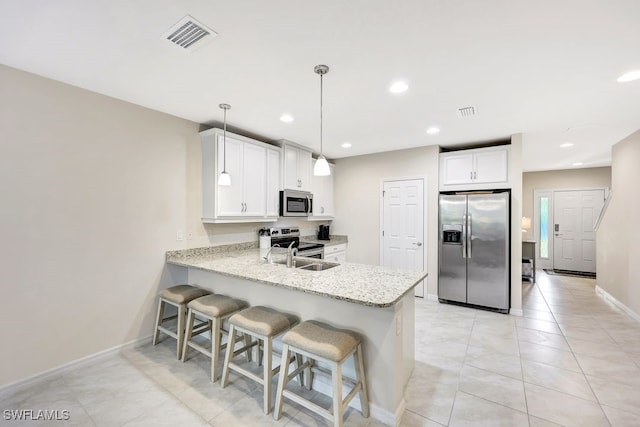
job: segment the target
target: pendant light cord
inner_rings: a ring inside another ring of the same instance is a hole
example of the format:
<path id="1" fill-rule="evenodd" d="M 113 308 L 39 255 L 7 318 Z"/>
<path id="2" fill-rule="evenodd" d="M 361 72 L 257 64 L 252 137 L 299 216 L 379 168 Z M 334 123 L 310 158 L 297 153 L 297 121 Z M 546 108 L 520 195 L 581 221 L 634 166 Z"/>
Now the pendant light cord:
<path id="1" fill-rule="evenodd" d="M 323 74 L 320 74 L 321 79 L 320 86 L 320 132 L 321 152 L 321 156 L 323 156 Z"/>
<path id="2" fill-rule="evenodd" d="M 226 124 L 226 120 L 227 108 L 224 108 L 224 119 L 223 138 L 224 151 L 223 160 L 223 172 L 226 172 Z"/>

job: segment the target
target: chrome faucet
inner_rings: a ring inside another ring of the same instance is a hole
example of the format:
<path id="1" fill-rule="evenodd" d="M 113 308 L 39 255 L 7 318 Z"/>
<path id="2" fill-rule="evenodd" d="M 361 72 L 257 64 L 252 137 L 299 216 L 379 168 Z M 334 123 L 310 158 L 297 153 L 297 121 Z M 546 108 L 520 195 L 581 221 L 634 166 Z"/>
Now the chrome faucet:
<path id="1" fill-rule="evenodd" d="M 271 252 L 275 247 L 279 247 L 281 246 L 277 243 L 270 247 L 268 251 L 263 258 L 267 263 L 271 263 L 272 262 L 271 257 Z"/>
<path id="2" fill-rule="evenodd" d="M 293 240 L 288 247 L 287 258 L 286 262 L 287 268 L 292 268 L 293 266 L 293 256 L 297 255 L 297 253 L 298 249 L 292 246 L 296 243 Z"/>

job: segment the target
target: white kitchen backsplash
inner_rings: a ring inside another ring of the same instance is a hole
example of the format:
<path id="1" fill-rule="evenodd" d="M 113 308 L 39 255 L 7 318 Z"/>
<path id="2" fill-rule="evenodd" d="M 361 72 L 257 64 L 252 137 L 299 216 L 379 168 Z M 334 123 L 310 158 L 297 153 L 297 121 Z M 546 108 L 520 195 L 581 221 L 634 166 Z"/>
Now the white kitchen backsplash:
<path id="1" fill-rule="evenodd" d="M 282 218 L 276 222 L 270 223 L 227 224 L 203 224 L 207 234 L 207 242 L 203 242 L 203 245 L 217 246 L 219 245 L 249 242 L 258 242 L 259 238 L 258 231 L 262 228 L 287 227 L 299 227 L 301 236 L 313 236 L 317 235 L 318 225 L 323 224 L 319 221 L 310 222 L 303 219 L 293 218 Z"/>

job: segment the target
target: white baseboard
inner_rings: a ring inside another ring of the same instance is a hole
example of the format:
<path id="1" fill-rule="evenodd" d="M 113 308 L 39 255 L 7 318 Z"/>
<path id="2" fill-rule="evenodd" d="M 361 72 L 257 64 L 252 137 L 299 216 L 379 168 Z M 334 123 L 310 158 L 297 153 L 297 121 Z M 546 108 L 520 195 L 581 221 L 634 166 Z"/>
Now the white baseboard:
<path id="1" fill-rule="evenodd" d="M 439 299 L 437 294 L 427 294 L 427 299 L 431 301 L 439 302 Z"/>
<path id="2" fill-rule="evenodd" d="M 512 308 L 509 310 L 509 314 L 511 315 L 518 316 L 522 317 L 524 314 L 522 309 L 518 309 Z"/>
<path id="3" fill-rule="evenodd" d="M 619 308 L 635 320 L 640 322 L 640 315 L 622 303 L 598 285 L 594 288 L 596 289 L 596 293 L 600 295 L 607 300 Z"/>
<path id="4" fill-rule="evenodd" d="M 390 426 L 398 426 L 405 409 L 406 404 L 404 398 L 394 413 L 384 409 L 370 402 L 369 408 L 371 417 L 384 424 Z M 331 396 L 333 392 L 332 385 L 326 382 L 317 380 L 319 379 L 314 374 L 314 379 L 312 385 L 312 389 L 326 395 Z M 356 410 L 360 412 L 361 408 L 359 397 L 357 394 L 348 405 Z"/>
<path id="5" fill-rule="evenodd" d="M 13 394 L 44 381 L 54 378 L 77 368 L 99 362 L 124 350 L 141 346 L 150 343 L 152 339 L 152 335 L 142 337 L 84 357 L 22 379 L 11 383 L 5 384 L 0 386 L 0 396 L 8 393 Z"/>

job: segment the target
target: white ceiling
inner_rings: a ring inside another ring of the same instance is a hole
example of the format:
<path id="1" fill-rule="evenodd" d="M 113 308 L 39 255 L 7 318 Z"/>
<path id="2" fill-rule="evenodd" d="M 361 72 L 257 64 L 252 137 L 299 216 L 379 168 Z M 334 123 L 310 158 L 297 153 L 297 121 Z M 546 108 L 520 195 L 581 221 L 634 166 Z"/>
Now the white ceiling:
<path id="1" fill-rule="evenodd" d="M 570 169 L 575 161 L 586 167 L 609 165 L 611 145 L 640 128 L 640 81 L 621 84 L 615 78 L 628 71 L 640 68 L 640 0 L 481 0 L 330 0 L 316 1 L 282 0 L 227 1 L 209 0 L 94 0 L 0 0 L 0 63 L 201 123 L 218 124 L 223 120 L 218 103 L 229 102 L 228 126 L 268 140 L 289 139 L 319 151 L 319 79 L 312 67 L 323 62 L 331 68 L 324 81 L 324 151 L 329 159 L 433 144 L 451 146 L 503 139 L 523 132 L 524 170 Z M 219 36 L 193 52 L 184 52 L 161 38 L 167 29 L 188 14 L 216 31 Z M 388 86 L 398 78 L 407 81 L 410 90 L 400 96 L 389 93 Z M 457 107 L 476 106 L 478 116 L 461 120 L 456 114 Z M 295 117 L 293 123 L 282 123 L 278 118 L 285 112 Z M 441 133 L 432 137 L 425 132 L 429 126 L 441 127 Z M 564 141 L 576 144 L 569 149 L 558 148 Z M 340 147 L 346 140 L 354 146 L 348 150 Z"/>

